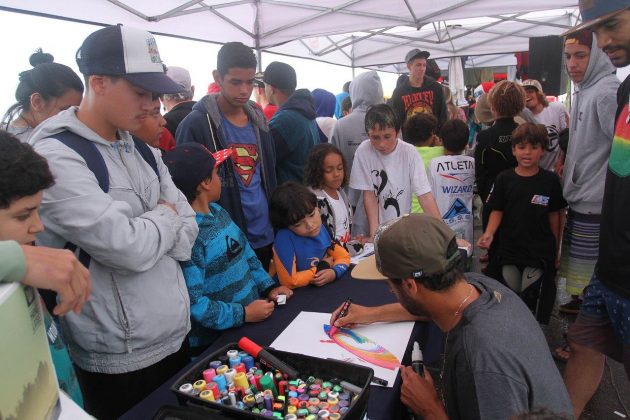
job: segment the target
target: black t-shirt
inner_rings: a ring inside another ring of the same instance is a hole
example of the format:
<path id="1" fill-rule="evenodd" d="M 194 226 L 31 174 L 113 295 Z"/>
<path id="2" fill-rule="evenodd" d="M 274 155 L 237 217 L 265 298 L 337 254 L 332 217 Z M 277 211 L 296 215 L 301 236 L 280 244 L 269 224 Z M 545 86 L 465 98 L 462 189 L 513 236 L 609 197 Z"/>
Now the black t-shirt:
<path id="1" fill-rule="evenodd" d="M 192 110 L 192 107 L 197 103 L 194 101 L 188 101 L 186 102 L 180 103 L 175 106 L 168 112 L 164 116 L 166 123 L 166 127 L 169 132 L 175 137 L 177 128 L 181 122 Z"/>
<path id="2" fill-rule="evenodd" d="M 507 264 L 522 264 L 533 267 L 544 268 L 554 263 L 556 255 L 556 240 L 550 227 L 549 218 L 549 213 L 565 208 L 567 204 L 562 195 L 562 188 L 557 175 L 541 168 L 536 175 L 526 177 L 518 175 L 513 168 L 503 172 L 497 177 L 492 190 L 488 199 L 488 203 L 491 209 L 503 212 L 503 218 L 498 232 L 499 240 L 498 254 L 502 265 Z"/>
<path id="3" fill-rule="evenodd" d="M 433 79 L 427 76 L 425 76 L 421 87 L 412 87 L 408 80 L 394 90 L 391 100 L 391 104 L 399 118 L 401 125 L 405 122 L 407 118 L 417 113 L 431 113 L 438 119 L 438 131 L 448 117 L 442 86 Z"/>
<path id="4" fill-rule="evenodd" d="M 478 192 L 482 200 L 485 201 L 498 174 L 505 170 L 516 167 L 517 162 L 512 152 L 512 147 L 511 143 L 512 133 L 519 125 L 510 117 L 497 119 L 493 126 L 480 132 L 477 137 L 477 145 L 475 148 L 475 174 Z"/>
<path id="5" fill-rule="evenodd" d="M 617 96 L 618 102 L 615 130 L 608 166 L 603 200 L 600 230 L 599 257 L 597 267 L 597 273 L 601 281 L 612 290 L 630 300 L 630 152 L 630 134 L 629 113 L 630 91 L 630 75 L 619 87 Z"/>

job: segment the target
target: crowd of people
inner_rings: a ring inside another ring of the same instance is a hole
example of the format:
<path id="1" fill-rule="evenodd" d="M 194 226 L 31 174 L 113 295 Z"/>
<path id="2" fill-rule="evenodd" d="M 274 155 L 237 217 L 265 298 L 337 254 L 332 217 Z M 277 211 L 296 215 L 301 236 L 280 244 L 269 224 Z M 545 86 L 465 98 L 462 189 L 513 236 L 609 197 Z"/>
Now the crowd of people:
<path id="1" fill-rule="evenodd" d="M 303 286 L 323 287 L 344 277 L 386 281 L 400 303 L 371 308 L 353 304 L 340 318 L 341 307 L 331 315 L 331 323 L 340 326 L 403 320 L 432 321 L 446 334 L 440 396 L 427 369 L 422 376 L 402 366 L 401 402 L 423 418 L 523 418 L 541 408 L 559 418 L 578 418 L 599 386 L 606 356 L 621 362 L 630 376 L 630 275 L 627 208 L 630 167 L 630 77 L 621 84 L 613 71 L 630 63 L 630 6 L 626 0 L 580 1 L 583 23 L 564 34 L 565 69 L 574 86 L 569 113 L 562 103 L 548 101 L 539 80 L 504 81 L 480 87 L 472 122 L 454 102 L 449 89 L 430 75 L 429 52 L 413 49 L 404 58 L 409 71 L 386 102 L 377 72 L 360 73 L 336 95 L 323 89 L 298 89 L 298 73 L 287 63 L 272 62 L 259 74 L 254 51 L 240 42 L 225 43 L 218 52 L 211 93 L 194 102 L 195 89 L 186 68 L 163 65 L 152 34 L 119 24 L 89 34 L 76 55 L 82 78 L 41 49 L 31 56 L 32 69 L 20 73 L 15 105 L 6 112 L 0 132 L 0 280 L 40 288 L 47 328 L 59 328 L 61 334 L 49 334 L 60 387 L 97 419 L 118 418 L 210 346 L 223 330 L 269 318 L 278 300 L 287 300 Z M 571 301 L 559 309 L 579 314 L 567 335 L 568 344 L 553 353 L 568 362 L 562 380 L 539 324 L 548 325 L 556 297 L 558 276 L 565 278 Z M 462 273 L 461 249 L 473 244 L 474 194 L 483 201 L 481 247 L 486 250 L 484 273 Z M 375 253 L 350 270 L 350 259 L 367 243 L 374 243 Z M 474 124 L 485 128 L 474 136 Z"/>

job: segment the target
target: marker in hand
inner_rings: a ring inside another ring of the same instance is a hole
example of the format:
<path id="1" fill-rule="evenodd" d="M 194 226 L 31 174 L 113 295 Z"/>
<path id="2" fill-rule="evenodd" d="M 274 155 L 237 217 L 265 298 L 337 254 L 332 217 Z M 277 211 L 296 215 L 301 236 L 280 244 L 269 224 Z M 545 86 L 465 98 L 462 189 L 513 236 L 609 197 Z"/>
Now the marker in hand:
<path id="1" fill-rule="evenodd" d="M 337 327 L 334 325 L 337 320 L 346 316 L 348 312 L 350 306 L 352 302 L 350 298 L 348 298 L 344 303 L 344 304 L 341 311 L 340 311 L 338 315 L 333 322 L 329 331 L 329 336 L 332 337 L 337 331 Z"/>
<path id="2" fill-rule="evenodd" d="M 412 367 L 415 372 L 422 377 L 424 377 L 424 368 L 422 351 L 420 349 L 418 342 L 414 342 L 411 359 L 412 359 Z"/>

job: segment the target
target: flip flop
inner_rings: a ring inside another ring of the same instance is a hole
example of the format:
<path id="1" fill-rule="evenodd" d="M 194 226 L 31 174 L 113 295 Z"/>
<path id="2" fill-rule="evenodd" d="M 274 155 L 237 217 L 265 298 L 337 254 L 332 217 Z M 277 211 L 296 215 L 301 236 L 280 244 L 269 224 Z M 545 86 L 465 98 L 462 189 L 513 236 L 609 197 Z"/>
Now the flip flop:
<path id="1" fill-rule="evenodd" d="M 552 354 L 553 358 L 559 361 L 563 362 L 567 362 L 569 359 L 571 355 L 571 350 L 569 345 L 568 343 L 563 346 L 559 347 L 552 351 Z"/>

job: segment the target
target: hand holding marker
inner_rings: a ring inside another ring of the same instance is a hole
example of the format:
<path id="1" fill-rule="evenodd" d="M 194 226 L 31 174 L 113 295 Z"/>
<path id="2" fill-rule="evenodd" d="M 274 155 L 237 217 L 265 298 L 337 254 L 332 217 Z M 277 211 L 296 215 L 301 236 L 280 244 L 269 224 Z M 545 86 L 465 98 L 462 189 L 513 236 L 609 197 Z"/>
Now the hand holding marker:
<path id="1" fill-rule="evenodd" d="M 349 297 L 344 303 L 342 309 L 334 320 L 329 331 L 329 336 L 331 337 L 337 332 L 338 328 L 334 325 L 337 320 L 346 316 L 347 314 L 352 301 Z"/>

